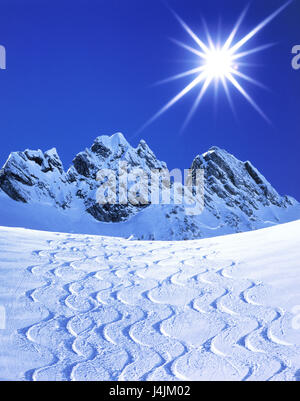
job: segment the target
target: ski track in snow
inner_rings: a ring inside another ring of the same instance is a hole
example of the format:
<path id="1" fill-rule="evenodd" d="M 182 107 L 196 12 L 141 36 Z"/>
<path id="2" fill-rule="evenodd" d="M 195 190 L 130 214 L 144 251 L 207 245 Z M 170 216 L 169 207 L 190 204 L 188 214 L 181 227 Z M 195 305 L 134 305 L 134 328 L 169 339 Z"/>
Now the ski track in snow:
<path id="1" fill-rule="evenodd" d="M 40 285 L 22 292 L 18 297 L 19 308 L 26 310 L 38 310 L 42 318 L 29 326 L 16 329 L 11 335 L 12 346 L 35 361 L 35 367 L 22 372 L 20 380 L 242 380 L 295 380 L 299 375 L 299 367 L 293 365 L 290 359 L 300 351 L 297 346 L 287 343 L 282 335 L 281 324 L 285 316 L 284 311 L 266 306 L 261 295 L 266 289 L 263 284 L 244 279 L 232 278 L 231 274 L 236 262 L 231 260 L 220 260 L 212 249 L 201 248 L 201 241 L 183 243 L 137 242 L 120 239 L 77 235 L 60 234 L 53 240 L 49 240 L 45 249 L 32 251 L 31 262 L 26 271 L 27 276 L 33 276 Z M 21 357 L 15 359 L 14 364 L 23 364 Z"/>

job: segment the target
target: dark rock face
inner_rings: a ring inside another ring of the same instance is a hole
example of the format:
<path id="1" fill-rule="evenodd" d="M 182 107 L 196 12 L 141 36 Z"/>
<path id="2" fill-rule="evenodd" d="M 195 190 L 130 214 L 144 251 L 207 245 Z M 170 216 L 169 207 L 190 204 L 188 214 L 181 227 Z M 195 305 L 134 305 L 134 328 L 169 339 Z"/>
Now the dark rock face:
<path id="1" fill-rule="evenodd" d="M 80 152 L 74 159 L 72 165 L 66 173 L 55 149 L 45 152 L 28 150 L 12 153 L 0 172 L 0 189 L 16 201 L 26 203 L 42 203 L 64 209 L 75 208 L 87 213 L 97 221 L 109 223 L 125 222 L 146 209 L 151 209 L 155 205 L 131 204 L 101 205 L 97 203 L 97 191 L 100 185 L 96 178 L 99 170 L 108 169 L 114 171 L 118 177 L 120 162 L 126 163 L 127 173 L 132 172 L 136 167 L 144 170 L 149 178 L 152 171 L 166 169 L 166 164 L 158 160 L 144 140 L 135 148 L 131 147 L 122 134 L 116 134 L 111 137 L 103 136 L 96 138 L 90 149 Z M 228 227 L 234 232 L 257 228 L 263 212 L 275 208 L 282 210 L 289 209 L 298 204 L 293 198 L 280 196 L 275 190 L 250 162 L 241 162 L 224 150 L 214 147 L 202 155 L 197 156 L 192 163 L 192 170 L 203 169 L 205 178 L 205 213 L 204 224 L 212 218 L 221 228 Z M 201 237 L 202 217 L 186 215 L 183 205 L 157 205 L 149 215 L 148 220 L 155 219 L 158 212 L 160 224 L 162 219 L 168 231 L 167 237 L 171 239 L 189 239 Z M 140 235 L 140 239 L 150 239 L 156 237 L 152 232 Z M 271 218 L 277 222 L 276 214 Z M 153 223 L 153 231 L 157 230 Z"/>
<path id="2" fill-rule="evenodd" d="M 29 150 L 22 152 L 18 152 L 12 153 L 0 172 L 0 188 L 9 196 L 14 200 L 26 203 L 33 201 L 42 202 L 52 200 L 53 203 L 63 208 L 67 207 L 71 196 L 66 189 L 67 183 L 66 175 L 64 172 L 62 163 L 54 148 L 44 153 L 40 150 L 35 151 Z"/>
<path id="3" fill-rule="evenodd" d="M 272 205 L 277 207 L 286 208 L 288 204 L 292 205 L 294 201 L 289 198 L 282 198 L 259 172 L 252 165 L 249 161 L 245 162 L 241 162 L 227 152 L 216 147 L 213 147 L 206 153 L 201 156 L 197 156 L 193 162 L 192 169 L 204 168 L 205 182 L 205 204 L 207 208 L 211 210 L 214 215 L 218 217 L 218 210 L 214 207 L 218 202 L 218 198 L 225 202 L 226 206 L 233 209 L 231 213 L 231 217 L 236 215 L 236 211 L 240 210 L 245 216 L 251 220 L 255 215 L 256 211 L 263 207 L 268 207 Z M 233 220 L 231 219 L 231 225 Z"/>
<path id="4" fill-rule="evenodd" d="M 100 205 L 95 203 L 85 211 L 87 211 L 90 214 L 97 220 L 102 222 L 111 223 L 109 222 L 115 223 L 125 221 L 134 213 L 134 208 L 130 205 L 108 205 L 110 204 Z"/>
<path id="5" fill-rule="evenodd" d="M 91 165 L 87 156 L 85 153 L 81 153 L 76 156 L 73 161 L 73 164 L 78 174 L 83 176 L 87 178 L 89 177 L 90 169 L 91 169 Z"/>
<path id="6" fill-rule="evenodd" d="M 137 148 L 137 154 L 141 159 L 145 160 L 145 162 L 148 168 L 154 170 L 165 168 L 167 168 L 166 164 L 162 162 L 158 161 L 156 157 L 152 151 L 148 146 L 144 140 L 141 140 Z"/>
<path id="7" fill-rule="evenodd" d="M 92 146 L 91 149 L 91 151 L 104 159 L 108 158 L 112 153 L 110 149 L 106 148 L 102 143 L 97 140 L 96 140 Z"/>
<path id="8" fill-rule="evenodd" d="M 6 174 L 4 170 L 2 168 L 0 171 L 0 186 L 3 191 L 10 197 L 14 200 L 17 201 L 24 202 L 22 203 L 27 203 L 27 200 L 23 197 L 21 193 L 16 187 L 13 183 L 14 180 L 19 181 L 19 177 L 14 175 L 13 173 Z M 22 184 L 26 185 L 24 182 Z"/>

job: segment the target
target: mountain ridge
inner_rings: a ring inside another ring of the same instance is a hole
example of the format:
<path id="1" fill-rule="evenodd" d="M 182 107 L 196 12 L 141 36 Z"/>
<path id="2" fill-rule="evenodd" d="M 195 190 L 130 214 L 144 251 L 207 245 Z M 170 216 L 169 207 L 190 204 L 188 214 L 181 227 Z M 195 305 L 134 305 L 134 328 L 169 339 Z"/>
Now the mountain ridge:
<path id="1" fill-rule="evenodd" d="M 61 160 L 55 148 L 45 151 L 27 149 L 23 152 L 12 152 L 0 172 L 0 190 L 13 200 L 16 210 L 20 204 L 46 206 L 60 213 L 57 215 L 76 213 L 89 223 L 82 223 L 82 230 L 87 232 L 91 219 L 98 224 L 99 235 L 109 231 L 115 231 L 115 235 L 133 235 L 138 239 L 160 239 L 164 240 L 185 239 L 193 239 L 252 230 L 290 221 L 300 219 L 300 205 L 294 198 L 280 195 L 250 161 L 242 162 L 226 151 L 216 146 L 201 155 L 196 156 L 190 167 L 193 172 L 199 169 L 204 169 L 204 210 L 201 215 L 188 216 L 184 205 L 153 205 L 129 204 L 99 205 L 96 200 L 97 190 L 100 184 L 96 179 L 98 170 L 105 169 L 118 170 L 120 161 L 127 163 L 129 173 L 136 168 L 142 168 L 149 177 L 152 170 L 162 170 L 167 168 L 166 162 L 159 161 L 145 141 L 141 140 L 136 148 L 132 147 L 120 132 L 111 136 L 98 136 L 91 146 L 75 156 L 69 169 L 65 171 Z M 113 223 L 114 229 L 108 230 L 104 223 Z M 69 230 L 80 232 L 80 227 L 71 226 Z"/>

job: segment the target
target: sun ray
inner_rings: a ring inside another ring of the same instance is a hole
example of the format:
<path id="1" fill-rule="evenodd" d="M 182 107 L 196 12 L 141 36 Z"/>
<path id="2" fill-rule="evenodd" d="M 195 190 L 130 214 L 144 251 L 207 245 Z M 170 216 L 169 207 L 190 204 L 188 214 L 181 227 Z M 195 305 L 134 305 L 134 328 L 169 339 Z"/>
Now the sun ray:
<path id="1" fill-rule="evenodd" d="M 242 62 L 238 61 L 240 62 L 234 63 L 235 68 L 241 69 L 239 68 L 243 67 L 261 67 L 265 66 L 264 64 L 254 63 L 246 62 Z"/>
<path id="2" fill-rule="evenodd" d="M 183 20 L 173 11 L 173 13 L 175 17 L 179 22 L 181 25 L 192 38 L 199 46 L 205 53 L 209 51 L 209 48 L 205 45 L 203 41 L 201 41 L 199 37 L 195 34 Z"/>
<path id="3" fill-rule="evenodd" d="M 267 25 L 276 17 L 286 8 L 294 1 L 290 0 L 287 2 L 282 6 L 274 12 L 262 22 L 258 25 L 231 48 L 229 52 L 234 53 L 240 48 L 244 45 L 260 31 Z"/>
<path id="4" fill-rule="evenodd" d="M 144 129 L 152 123 L 159 117 L 169 109 L 183 97 L 195 87 L 202 81 L 204 80 L 206 76 L 206 72 L 203 72 L 196 78 L 180 92 L 172 99 L 162 108 L 149 120 L 144 125 L 138 132 L 142 131 Z"/>
<path id="5" fill-rule="evenodd" d="M 221 80 L 222 83 L 224 88 L 225 93 L 227 97 L 229 103 L 234 115 L 236 115 L 236 113 L 233 102 L 225 77 L 222 77 Z"/>
<path id="6" fill-rule="evenodd" d="M 219 84 L 220 83 L 219 80 L 214 80 L 214 106 L 215 110 L 217 109 L 218 101 Z"/>
<path id="7" fill-rule="evenodd" d="M 244 89 L 233 76 L 232 74 L 228 74 L 227 77 L 228 79 L 233 85 L 246 99 L 259 114 L 270 124 L 271 124 L 271 122 L 264 112 L 262 110 L 252 98 Z"/>
<path id="8" fill-rule="evenodd" d="M 228 50 L 230 47 L 237 33 L 237 32 L 241 25 L 246 15 L 249 8 L 249 3 L 240 16 L 233 30 L 225 43 L 223 47 L 224 50 Z"/>
<path id="9" fill-rule="evenodd" d="M 202 18 L 202 23 L 204 28 L 209 46 L 210 49 L 208 50 L 213 51 L 216 49 L 215 44 L 213 42 L 211 35 L 210 35 L 208 27 L 206 22 L 204 18 Z"/>
<path id="10" fill-rule="evenodd" d="M 199 73 L 205 69 L 205 66 L 201 66 L 187 71 L 173 76 L 157 82 L 155 85 L 159 85 L 171 82 L 194 74 Z"/>
<path id="11" fill-rule="evenodd" d="M 170 38 L 171 41 L 177 45 L 181 47 L 198 56 L 201 57 L 205 58 L 207 56 L 206 53 L 204 53 L 198 50 L 175 39 Z"/>
<path id="12" fill-rule="evenodd" d="M 201 89 L 199 94 L 194 103 L 184 123 L 182 127 L 182 131 L 184 130 L 189 123 L 195 112 L 205 94 L 210 84 L 213 79 L 213 77 L 207 77 Z"/>
<path id="13" fill-rule="evenodd" d="M 267 49 L 272 47 L 276 45 L 276 43 L 272 43 L 264 45 L 263 45 L 247 51 L 240 53 L 239 53 L 232 55 L 232 59 L 235 60 L 245 57 L 250 55 Z"/>
<path id="14" fill-rule="evenodd" d="M 240 72 L 240 71 L 233 69 L 230 70 L 231 74 L 234 75 L 238 76 L 243 79 L 265 90 L 268 90 L 269 92 L 269 88 L 260 82 L 245 74 Z"/>

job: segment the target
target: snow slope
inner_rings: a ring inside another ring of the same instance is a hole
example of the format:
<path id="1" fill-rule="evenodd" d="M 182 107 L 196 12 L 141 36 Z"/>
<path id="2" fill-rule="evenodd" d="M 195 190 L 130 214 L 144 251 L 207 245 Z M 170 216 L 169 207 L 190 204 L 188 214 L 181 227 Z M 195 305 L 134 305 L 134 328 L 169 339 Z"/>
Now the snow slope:
<path id="1" fill-rule="evenodd" d="M 300 221 L 261 230 L 210 239 L 180 242 L 145 242 L 97 236 L 55 233 L 0 227 L 0 308 L 6 312 L 6 330 L 0 330 L 0 379 L 13 380 L 300 380 L 300 320 L 296 313 L 300 314 Z"/>
<path id="2" fill-rule="evenodd" d="M 80 204 L 74 203 L 73 207 L 65 210 L 38 202 L 27 204 L 14 201 L 0 190 L 0 226 L 18 227 L 30 229 L 65 233 L 86 234 L 128 238 L 132 236 L 136 239 L 147 240 L 188 240 L 200 237 L 207 238 L 223 235 L 232 234 L 237 228 L 217 218 L 206 207 L 201 215 L 189 218 L 184 212 L 174 213 L 174 206 L 151 205 L 130 218 L 128 221 L 112 223 L 99 222 L 83 210 Z M 246 224 L 238 230 L 247 231 L 251 229 L 256 229 L 268 227 L 281 223 L 294 221 L 300 218 L 300 204 L 295 204 L 294 206 L 286 209 L 274 206 L 270 206 L 261 211 L 260 221 L 251 227 Z"/>

